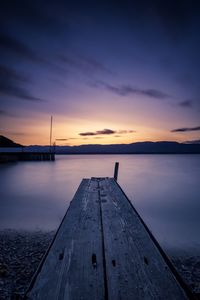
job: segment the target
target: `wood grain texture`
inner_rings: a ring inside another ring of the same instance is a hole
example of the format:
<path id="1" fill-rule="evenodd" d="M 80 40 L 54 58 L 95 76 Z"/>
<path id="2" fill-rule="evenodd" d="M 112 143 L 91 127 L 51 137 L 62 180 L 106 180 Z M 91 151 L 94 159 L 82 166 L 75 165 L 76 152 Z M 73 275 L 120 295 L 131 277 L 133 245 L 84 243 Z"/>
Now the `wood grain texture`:
<path id="1" fill-rule="evenodd" d="M 162 257 L 131 205 L 114 180 L 110 178 L 100 182 L 100 195 L 102 210 L 103 226 L 106 264 L 107 273 L 108 299 L 122 299 L 126 300 L 133 299 L 187 299 L 185 292 L 181 288 Z"/>
<path id="2" fill-rule="evenodd" d="M 73 300 L 82 299 L 86 300 L 91 299 L 104 299 L 104 284 L 102 258 L 102 239 L 100 223 L 97 182 L 93 180 L 83 180 L 71 204 L 49 252 L 40 272 L 37 277 L 32 289 L 28 294 L 28 299 L 46 299 L 50 300 L 73 299 Z"/>
<path id="3" fill-rule="evenodd" d="M 145 299 L 152 300 L 175 300 L 188 299 L 184 290 L 178 282 L 158 245 L 129 201 L 119 186 L 113 178 L 90 178 L 82 181 L 58 230 L 55 238 L 27 295 L 27 299 L 41 300 L 45 299 L 52 300 L 120 300 L 128 300 L 132 299 L 141 300 Z"/>

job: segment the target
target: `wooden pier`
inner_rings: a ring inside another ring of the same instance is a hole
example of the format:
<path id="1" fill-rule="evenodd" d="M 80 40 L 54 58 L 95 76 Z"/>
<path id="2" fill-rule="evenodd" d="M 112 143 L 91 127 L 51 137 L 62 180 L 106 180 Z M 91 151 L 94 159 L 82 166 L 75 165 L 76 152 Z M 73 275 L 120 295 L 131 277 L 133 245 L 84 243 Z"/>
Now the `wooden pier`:
<path id="1" fill-rule="evenodd" d="M 55 159 L 55 153 L 45 152 L 2 152 L 1 150 L 0 155 L 0 163 L 12 162 L 23 161 L 54 161 Z"/>
<path id="2" fill-rule="evenodd" d="M 193 299 L 192 295 L 159 245 L 114 178 L 92 178 L 90 179 L 83 179 L 56 234 L 54 239 L 35 275 L 26 294 L 26 299 L 71 300 L 128 300 L 161 299 L 166 300 L 181 299 Z"/>

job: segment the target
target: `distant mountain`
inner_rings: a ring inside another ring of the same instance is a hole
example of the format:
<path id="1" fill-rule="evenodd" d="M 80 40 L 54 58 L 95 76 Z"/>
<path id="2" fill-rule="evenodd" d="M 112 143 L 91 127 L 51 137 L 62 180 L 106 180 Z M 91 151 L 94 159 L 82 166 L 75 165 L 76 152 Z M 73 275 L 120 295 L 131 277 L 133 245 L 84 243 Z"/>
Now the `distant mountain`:
<path id="1" fill-rule="evenodd" d="M 1 135 L 0 136 L 0 147 L 6 148 L 10 148 L 11 146 L 11 148 L 18 147 L 23 147 L 22 145 L 18 144 L 7 138 Z"/>
<path id="2" fill-rule="evenodd" d="M 55 150 L 57 154 L 194 154 L 200 154 L 200 144 L 192 144 L 165 141 L 161 142 L 140 142 L 128 144 L 115 144 L 105 145 L 95 144 L 75 146 L 56 146 Z M 24 149 L 24 151 L 39 152 L 45 152 L 49 151 L 49 146 L 29 146 Z M 53 147 L 52 150 L 53 152 Z"/>
<path id="3" fill-rule="evenodd" d="M 54 151 L 58 154 L 194 154 L 200 154 L 200 144 L 196 143 L 182 143 L 166 141 L 158 142 L 152 142 L 146 141 L 148 142 L 140 142 L 128 144 L 114 144 L 106 145 L 96 144 L 92 144 L 76 146 L 56 146 L 54 149 L 52 146 L 52 151 Z M 0 136 L 0 147 L 5 148 L 18 148 L 23 146 L 1 135 Z M 41 146 L 36 145 L 32 146 L 28 146 L 24 147 L 24 152 L 49 152 L 50 149 L 49 146 Z"/>

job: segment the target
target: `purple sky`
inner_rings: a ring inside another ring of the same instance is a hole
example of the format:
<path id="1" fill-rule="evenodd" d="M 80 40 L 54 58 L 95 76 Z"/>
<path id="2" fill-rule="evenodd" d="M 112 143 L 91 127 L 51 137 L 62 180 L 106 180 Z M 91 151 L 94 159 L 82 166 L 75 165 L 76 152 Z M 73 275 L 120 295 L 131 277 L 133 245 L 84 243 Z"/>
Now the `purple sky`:
<path id="1" fill-rule="evenodd" d="M 159 0 L 117 1 L 46 1 L 15 0 L 1 2 L 0 9 L 0 133 L 23 144 L 47 144 L 49 140 L 49 132 L 50 116 L 53 115 L 53 140 L 57 140 L 57 144 L 67 144 L 72 145 L 90 143 L 127 143 L 150 140 L 154 141 L 161 140 L 190 141 L 200 139 L 200 86 L 199 82 L 200 68 L 200 5 L 197 1 L 175 0 L 163 1 Z"/>

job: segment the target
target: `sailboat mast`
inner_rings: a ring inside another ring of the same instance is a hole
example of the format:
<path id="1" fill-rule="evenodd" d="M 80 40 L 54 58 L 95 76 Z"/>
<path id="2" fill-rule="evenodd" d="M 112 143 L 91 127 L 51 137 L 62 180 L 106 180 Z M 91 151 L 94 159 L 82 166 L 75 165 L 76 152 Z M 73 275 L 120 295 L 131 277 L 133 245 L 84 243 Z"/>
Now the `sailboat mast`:
<path id="1" fill-rule="evenodd" d="M 53 118 L 51 115 L 50 126 L 50 152 L 51 152 L 52 138 L 52 126 Z"/>

